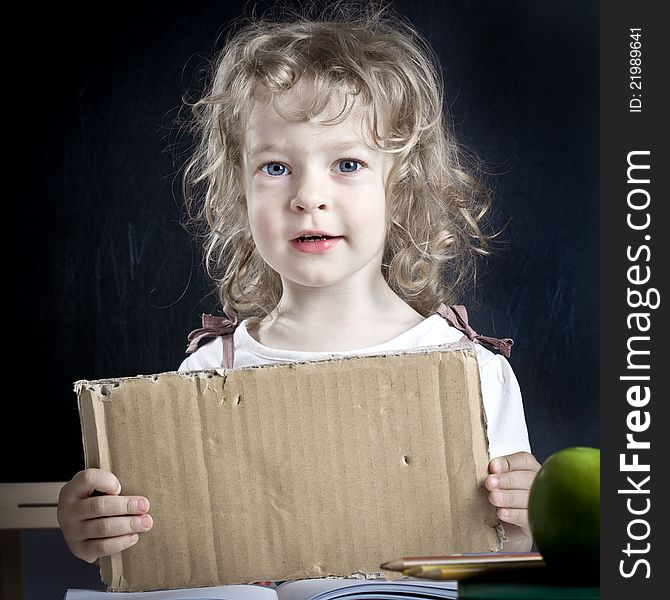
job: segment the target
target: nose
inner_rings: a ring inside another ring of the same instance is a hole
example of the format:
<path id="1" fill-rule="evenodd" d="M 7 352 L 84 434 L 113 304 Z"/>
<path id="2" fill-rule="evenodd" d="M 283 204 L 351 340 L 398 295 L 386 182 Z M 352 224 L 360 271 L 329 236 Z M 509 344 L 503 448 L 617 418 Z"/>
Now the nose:
<path id="1" fill-rule="evenodd" d="M 326 210 L 329 204 L 327 197 L 327 187 L 323 179 L 306 173 L 300 178 L 294 199 L 291 202 L 291 209 L 300 212 L 306 212 L 310 213 L 316 210 Z"/>

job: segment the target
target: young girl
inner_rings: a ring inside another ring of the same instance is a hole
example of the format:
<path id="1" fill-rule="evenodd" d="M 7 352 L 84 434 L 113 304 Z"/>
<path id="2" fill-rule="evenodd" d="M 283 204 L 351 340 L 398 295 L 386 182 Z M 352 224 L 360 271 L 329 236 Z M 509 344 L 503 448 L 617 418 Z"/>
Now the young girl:
<path id="1" fill-rule="evenodd" d="M 206 226 L 205 247 L 208 270 L 216 282 L 226 317 L 203 316 L 203 327 L 190 334 L 189 353 L 179 371 L 264 364 L 421 347 L 458 341 L 465 335 L 476 343 L 492 458 L 486 485 L 507 534 L 506 551 L 528 551 L 531 547 L 527 511 L 528 492 L 539 465 L 531 454 L 518 384 L 506 358 L 483 347 L 490 344 L 508 355 L 511 341 L 480 337 L 468 324 L 463 307 L 450 307 L 457 289 L 468 282 L 478 255 L 486 253 L 487 237 L 479 226 L 490 202 L 485 189 L 466 171 L 443 109 L 442 81 L 432 51 L 411 26 L 382 10 L 343 15 L 341 11 L 325 19 L 282 21 L 252 20 L 231 37 L 218 58 L 210 92 L 194 105 L 201 143 L 185 172 L 186 195 L 192 215 Z M 67 545 L 76 556 L 89 562 L 132 546 L 152 525 L 148 498 L 121 496 L 122 483 L 110 472 L 87 468 L 62 488 L 57 514 Z"/>

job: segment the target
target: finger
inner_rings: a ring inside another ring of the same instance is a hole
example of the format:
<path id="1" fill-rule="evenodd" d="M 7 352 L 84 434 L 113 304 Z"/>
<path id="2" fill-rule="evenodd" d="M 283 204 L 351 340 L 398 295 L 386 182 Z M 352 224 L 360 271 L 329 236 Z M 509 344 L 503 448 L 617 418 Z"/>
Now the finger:
<path id="1" fill-rule="evenodd" d="M 536 475 L 536 471 L 515 471 L 507 473 L 501 473 L 488 476 L 485 481 L 485 485 L 488 490 L 501 489 L 530 489 Z"/>
<path id="2" fill-rule="evenodd" d="M 528 511 L 521 509 L 501 508 L 497 510 L 497 515 L 500 520 L 520 527 L 524 532 L 528 530 L 529 526 L 528 515 Z"/>
<path id="3" fill-rule="evenodd" d="M 528 504 L 529 492 L 528 490 L 496 490 L 489 493 L 489 502 L 494 506 L 499 507 L 521 509 L 527 509 Z"/>
<path id="4" fill-rule="evenodd" d="M 82 525 L 81 533 L 84 540 L 103 539 L 112 538 L 147 531 L 152 528 L 153 522 L 151 515 L 145 514 L 146 515 L 127 517 L 112 517 L 96 519 L 85 521 Z"/>
<path id="5" fill-rule="evenodd" d="M 78 516 L 79 520 L 92 519 L 102 517 L 108 517 L 124 515 L 142 514 L 147 512 L 150 506 L 149 501 L 145 498 L 141 496 L 115 496 L 105 495 L 103 496 L 94 496 L 80 501 L 78 507 Z"/>
<path id="6" fill-rule="evenodd" d="M 498 457 L 491 460 L 489 464 L 489 472 L 495 474 L 519 470 L 535 471 L 539 470 L 540 465 L 533 455 L 527 452 L 520 452 L 512 454 Z"/>
<path id="7" fill-rule="evenodd" d="M 139 535 L 136 533 L 104 539 L 99 539 L 83 542 L 77 550 L 76 555 L 87 562 L 92 563 L 100 557 L 115 554 L 124 550 L 136 544 L 139 539 Z"/>
<path id="8" fill-rule="evenodd" d="M 69 502 L 88 497 L 96 491 L 108 494 L 118 495 L 121 490 L 121 484 L 114 474 L 108 471 L 97 469 L 86 469 L 79 472 L 73 477 L 71 481 L 62 488 L 60 494 L 60 501 Z"/>

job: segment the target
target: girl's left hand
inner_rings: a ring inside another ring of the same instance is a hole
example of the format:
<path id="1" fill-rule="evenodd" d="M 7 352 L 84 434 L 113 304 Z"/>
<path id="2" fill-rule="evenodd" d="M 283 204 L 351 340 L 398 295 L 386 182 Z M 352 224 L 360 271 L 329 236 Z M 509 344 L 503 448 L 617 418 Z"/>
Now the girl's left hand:
<path id="1" fill-rule="evenodd" d="M 508 539 L 504 544 L 504 550 L 512 552 L 529 552 L 532 546 L 532 538 L 530 530 L 528 515 L 528 501 L 530 489 L 540 465 L 533 455 L 527 452 L 520 452 L 495 458 L 490 461 L 488 470 L 490 474 L 485 481 L 486 488 L 490 491 L 489 502 L 494 506 L 498 507 L 497 512 L 498 518 L 505 523 L 505 532 Z"/>

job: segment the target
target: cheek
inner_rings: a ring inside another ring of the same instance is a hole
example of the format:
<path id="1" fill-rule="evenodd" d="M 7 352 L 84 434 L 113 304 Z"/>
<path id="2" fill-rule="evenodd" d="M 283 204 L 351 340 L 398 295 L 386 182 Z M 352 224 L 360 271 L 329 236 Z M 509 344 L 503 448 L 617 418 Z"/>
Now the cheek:
<path id="1" fill-rule="evenodd" d="M 266 219 L 262 211 L 259 210 L 251 204 L 248 204 L 247 209 L 247 214 L 250 228 L 255 237 L 257 232 L 260 232 L 266 228 Z"/>
<path id="2" fill-rule="evenodd" d="M 359 198 L 355 204 L 353 204 L 348 212 L 347 219 L 356 230 L 364 233 L 370 243 L 378 244 L 385 237 L 386 223 L 386 209 L 384 196 L 380 194 L 378 190 L 374 190 L 372 194 Z"/>
<path id="3" fill-rule="evenodd" d="M 270 246 L 272 242 L 280 233 L 278 230 L 278 220 L 267 207 L 263 207 L 257 203 L 249 202 L 247 206 L 247 213 L 249 225 L 254 242 L 263 256 L 264 249 Z"/>

